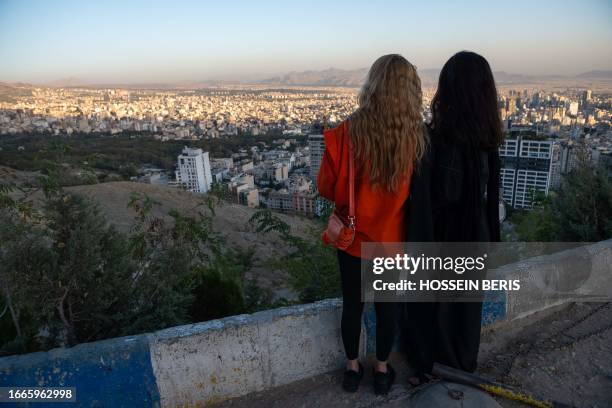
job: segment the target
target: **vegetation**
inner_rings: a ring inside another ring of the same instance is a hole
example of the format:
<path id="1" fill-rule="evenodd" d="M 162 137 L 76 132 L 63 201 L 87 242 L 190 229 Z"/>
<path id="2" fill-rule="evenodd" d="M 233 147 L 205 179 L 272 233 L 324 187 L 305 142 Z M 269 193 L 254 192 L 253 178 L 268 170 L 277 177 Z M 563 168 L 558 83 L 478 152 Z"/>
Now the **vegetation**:
<path id="1" fill-rule="evenodd" d="M 558 192 L 551 192 L 548 197 L 536 197 L 536 204 L 533 210 L 526 212 L 517 212 L 512 215 L 511 220 L 516 226 L 516 232 L 520 241 L 545 242 L 595 242 L 612 238 L 612 181 L 608 172 L 602 167 L 596 167 L 583 160 L 576 169 L 566 175 Z"/>
<path id="2" fill-rule="evenodd" d="M 288 304 L 284 299 L 274 301 L 271 290 L 259 287 L 255 281 L 245 279 L 245 272 L 253 263 L 253 250 L 230 249 L 212 226 L 216 203 L 228 196 L 227 188 L 215 184 L 212 194 L 202 201 L 198 216 L 190 217 L 173 210 L 168 213 L 171 219 L 153 216 L 151 210 L 159 204 L 145 195 L 134 195 L 127 205 L 133 211 L 135 223 L 129 232 L 120 232 L 109 224 L 96 204 L 87 198 L 64 190 L 62 186 L 93 183 L 132 177 L 143 164 L 152 164 L 168 169 L 173 168 L 176 155 L 186 143 L 182 141 L 161 143 L 150 136 L 137 135 L 114 137 L 102 135 L 50 136 L 36 135 L 16 135 L 3 138 L 0 154 L 0 164 L 23 170 L 37 171 L 40 176 L 34 182 L 21 185 L 0 185 L 0 355 L 28 352 L 150 331 L 176 325 L 255 311 Z M 305 259 L 296 258 L 288 264 L 294 270 L 295 284 L 305 300 L 325 297 L 334 284 L 305 270 Z M 270 136 L 206 140 L 188 143 L 211 151 L 215 156 L 226 156 L 239 149 L 271 140 Z M 287 226 L 285 235 L 300 253 L 317 253 L 320 249 L 292 236 Z M 31 203 L 32 194 L 43 191 L 42 205 L 37 211 Z"/>
<path id="3" fill-rule="evenodd" d="M 155 330 L 175 325 L 247 312 L 266 306 L 267 297 L 250 282 L 244 287 L 244 272 L 250 266 L 252 252 L 229 250 L 212 227 L 215 205 L 214 197 L 203 201 L 198 217 L 187 217 L 175 211 L 170 211 L 171 223 L 150 215 L 152 208 L 158 204 L 145 195 L 134 195 L 129 204 L 135 215 L 135 225 L 129 233 L 121 233 L 107 223 L 96 204 L 81 196 L 69 193 L 58 186 L 55 176 L 61 172 L 61 167 L 47 170 L 48 175 L 41 179 L 44 205 L 41 211 L 33 210 L 25 195 L 17 200 L 13 186 L 0 186 L 0 289 L 0 355 L 33 351 Z"/>
<path id="4" fill-rule="evenodd" d="M 162 143 L 149 133 L 135 133 L 112 136 L 101 134 L 77 134 L 69 135 L 28 134 L 4 135 L 0 144 L 0 164 L 19 170 L 45 172 L 50 165 L 60 165 L 73 169 L 73 180 L 63 180 L 62 185 L 84 184 L 85 182 L 110 181 L 114 179 L 126 179 L 137 174 L 137 170 L 144 165 L 150 165 L 173 172 L 176 162 L 176 157 L 185 146 L 198 147 L 210 152 L 212 157 L 228 157 L 241 149 L 247 149 L 260 143 L 271 143 L 273 139 L 280 135 L 261 135 L 255 136 L 246 134 L 225 138 L 194 140 L 170 140 Z M 78 177 L 82 171 L 87 171 L 90 175 L 94 175 L 94 179 L 84 180 Z M 303 135 L 296 138 L 303 139 Z"/>
<path id="5" fill-rule="evenodd" d="M 335 251 L 332 247 L 324 245 L 319 237 L 323 229 L 323 224 L 317 229 L 309 231 L 310 239 L 303 238 L 292 234 L 290 227 L 271 211 L 266 209 L 259 211 L 252 216 L 250 223 L 255 227 L 256 231 L 265 234 L 273 231 L 279 233 L 283 239 L 295 250 L 283 258 L 271 262 L 269 266 L 287 271 L 290 277 L 290 284 L 297 291 L 302 302 L 310 302 L 340 295 L 340 279 Z M 322 218 L 326 220 L 327 216 Z"/>

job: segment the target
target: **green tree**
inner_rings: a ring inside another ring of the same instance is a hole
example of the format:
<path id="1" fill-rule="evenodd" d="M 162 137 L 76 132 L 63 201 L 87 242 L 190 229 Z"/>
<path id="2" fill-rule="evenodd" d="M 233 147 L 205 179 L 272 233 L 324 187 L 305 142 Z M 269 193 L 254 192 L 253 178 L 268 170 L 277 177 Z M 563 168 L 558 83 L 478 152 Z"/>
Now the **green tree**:
<path id="1" fill-rule="evenodd" d="M 290 226 L 268 209 L 256 212 L 249 221 L 254 227 L 256 232 L 267 234 L 271 232 L 277 232 L 283 240 L 292 247 L 292 252 L 281 259 L 272 262 L 271 266 L 287 271 L 290 277 L 290 284 L 299 294 L 300 300 L 304 302 L 310 302 L 340 295 L 340 277 L 337 263 L 336 252 L 332 247 L 324 245 L 321 240 L 322 225 L 317 228 L 313 228 L 307 231 L 308 238 L 303 238 L 292 234 Z"/>
<path id="2" fill-rule="evenodd" d="M 58 153 L 44 167 L 36 189 L 7 185 L 0 185 L 0 353 L 20 353 L 160 329 L 170 326 L 252 311 L 285 304 L 282 300 L 272 303 L 271 291 L 259 288 L 254 280 L 245 280 L 245 272 L 252 266 L 253 250 L 230 249 L 213 227 L 216 206 L 229 193 L 222 190 L 203 198 L 194 217 L 173 210 L 163 216 L 154 216 L 152 209 L 159 204 L 146 195 L 133 195 L 128 205 L 134 212 L 134 225 L 128 233 L 122 233 L 109 225 L 98 205 L 87 198 L 62 189 L 67 168 L 63 163 L 79 149 L 65 149 L 58 145 L 51 148 Z M 42 209 L 34 210 L 30 197 L 38 190 L 42 191 Z M 277 222 L 277 228 L 283 228 L 290 240 L 289 229 Z M 313 287 L 308 277 L 303 286 Z M 295 247 L 306 244 L 297 239 Z M 88 166 L 89 161 L 83 159 L 82 164 Z"/>
<path id="3" fill-rule="evenodd" d="M 577 167 L 563 178 L 561 188 L 556 192 L 551 192 L 547 198 L 536 198 L 534 209 L 528 212 L 520 213 L 512 216 L 516 223 L 516 230 L 520 239 L 524 241 L 559 242 L 595 242 L 612 238 L 612 183 L 609 173 L 602 167 L 593 166 L 583 159 Z"/>
<path id="4" fill-rule="evenodd" d="M 151 215 L 151 209 L 158 203 L 146 196 L 134 196 L 129 204 L 136 214 L 134 227 L 129 234 L 120 233 L 107 223 L 97 205 L 86 198 L 63 191 L 53 179 L 44 179 L 44 201 L 41 222 L 21 216 L 19 201 L 7 198 L 5 188 L 0 217 L 3 227 L 0 231 L 0 327 L 7 327 L 0 338 L 4 353 L 25 352 L 159 329 L 192 321 L 194 310 L 202 314 L 195 317 L 205 319 L 245 312 L 245 302 L 241 279 L 253 253 L 235 253 L 226 249 L 212 227 L 213 201 L 203 200 L 201 213 L 194 217 L 188 217 L 174 210 L 169 213 L 170 221 Z"/>
<path id="5" fill-rule="evenodd" d="M 514 212 L 511 217 L 516 225 L 516 232 L 521 241 L 532 242 L 550 242 L 555 239 L 556 233 L 555 219 L 552 207 L 552 203 L 557 193 L 551 192 L 547 197 L 539 194 L 535 194 L 535 201 L 534 206 L 531 211 Z"/>
<path id="6" fill-rule="evenodd" d="M 551 205 L 557 227 L 556 238 L 560 241 L 575 241 L 594 242 L 612 238 L 612 183 L 609 173 L 601 166 L 596 167 L 584 162 L 564 178 L 562 187 Z"/>
<path id="7" fill-rule="evenodd" d="M 16 353 L 36 350 L 35 337 L 39 331 L 39 326 L 33 317 L 37 315 L 39 302 L 35 297 L 37 292 L 31 289 L 40 284 L 40 279 L 44 276 L 54 267 L 55 255 L 50 249 L 43 230 L 24 218 L 16 217 L 15 213 L 4 207 L 0 212 L 0 267 L 0 328 L 0 348 L 4 349 L 0 353 Z"/>
<path id="8" fill-rule="evenodd" d="M 246 310 L 246 306 L 244 293 L 238 280 L 224 274 L 223 269 L 217 268 L 209 268 L 196 271 L 195 286 L 193 293 L 195 298 L 191 306 L 189 311 L 192 321 L 198 322 L 233 315 L 244 313 Z"/>

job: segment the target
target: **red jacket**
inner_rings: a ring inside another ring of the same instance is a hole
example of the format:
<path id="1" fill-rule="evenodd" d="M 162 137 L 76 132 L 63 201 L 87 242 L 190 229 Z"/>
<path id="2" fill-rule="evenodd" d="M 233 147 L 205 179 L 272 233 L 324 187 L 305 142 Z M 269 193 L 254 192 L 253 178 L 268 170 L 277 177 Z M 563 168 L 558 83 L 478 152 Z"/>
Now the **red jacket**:
<path id="1" fill-rule="evenodd" d="M 369 167 L 367 163 L 363 167 L 356 163 L 355 188 L 355 201 L 356 231 L 354 243 L 345 251 L 351 255 L 361 258 L 361 242 L 403 242 L 405 233 L 404 212 L 404 204 L 409 194 L 412 171 L 406 175 L 406 180 L 396 192 L 391 192 L 380 186 L 374 189 L 370 183 L 367 172 Z M 334 202 L 337 210 L 344 215 L 348 215 L 349 189 L 349 137 L 342 123 L 335 128 L 324 131 L 324 138 L 326 146 L 317 180 L 318 189 L 321 196 Z"/>

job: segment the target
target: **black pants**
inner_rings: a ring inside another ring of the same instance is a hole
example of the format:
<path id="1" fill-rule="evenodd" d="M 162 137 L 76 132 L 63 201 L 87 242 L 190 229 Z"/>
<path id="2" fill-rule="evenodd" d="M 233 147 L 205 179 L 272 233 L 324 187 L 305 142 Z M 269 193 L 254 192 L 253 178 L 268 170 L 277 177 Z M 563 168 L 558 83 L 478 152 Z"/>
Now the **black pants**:
<path id="1" fill-rule="evenodd" d="M 358 357 L 362 313 L 364 304 L 361 300 L 361 259 L 350 255 L 338 249 L 338 259 L 341 276 L 343 303 L 341 326 L 342 338 L 347 358 L 352 360 Z M 375 302 L 376 318 L 376 356 L 379 361 L 387 360 L 394 342 L 396 322 L 396 303 Z"/>
<path id="2" fill-rule="evenodd" d="M 445 302 L 431 302 L 429 303 L 407 303 L 403 304 L 402 323 L 402 338 L 404 342 L 408 359 L 412 366 L 421 373 L 430 373 L 435 362 L 469 372 L 474 372 L 477 367 L 477 360 L 480 342 L 482 302 L 453 303 Z"/>

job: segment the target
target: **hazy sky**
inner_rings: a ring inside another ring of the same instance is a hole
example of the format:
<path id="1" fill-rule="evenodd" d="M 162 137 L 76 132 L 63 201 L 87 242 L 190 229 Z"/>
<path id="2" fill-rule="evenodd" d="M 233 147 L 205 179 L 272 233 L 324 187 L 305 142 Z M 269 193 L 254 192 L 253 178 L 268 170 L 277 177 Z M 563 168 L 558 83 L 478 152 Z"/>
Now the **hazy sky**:
<path id="1" fill-rule="evenodd" d="M 335 1 L 331 0 L 271 1 L 262 0 L 242 1 L 126 0 L 120 1 L 0 0 L 0 81 L 44 82 L 69 77 L 98 82 L 139 82 L 218 79 L 254 79 L 294 70 L 323 69 L 331 67 L 347 69 L 366 67 L 378 56 L 392 52 L 401 53 L 420 68 L 439 68 L 456 50 L 467 49 L 481 53 L 489 60 L 494 70 L 528 74 L 574 74 L 595 69 L 612 69 L 612 0 L 558 1 L 539 0 L 471 1 Z"/>

